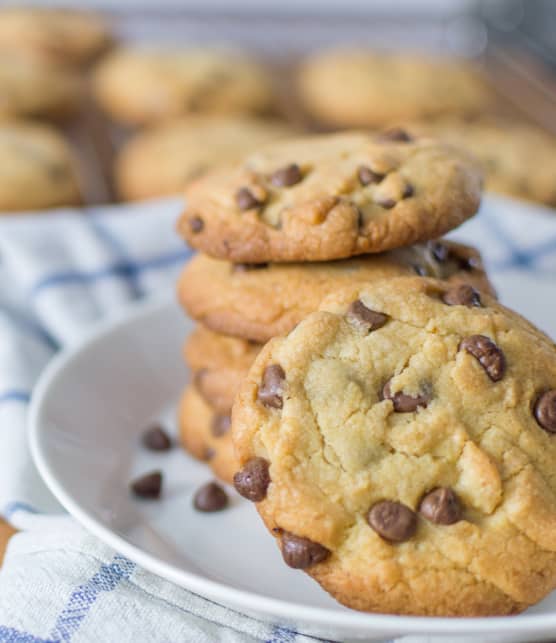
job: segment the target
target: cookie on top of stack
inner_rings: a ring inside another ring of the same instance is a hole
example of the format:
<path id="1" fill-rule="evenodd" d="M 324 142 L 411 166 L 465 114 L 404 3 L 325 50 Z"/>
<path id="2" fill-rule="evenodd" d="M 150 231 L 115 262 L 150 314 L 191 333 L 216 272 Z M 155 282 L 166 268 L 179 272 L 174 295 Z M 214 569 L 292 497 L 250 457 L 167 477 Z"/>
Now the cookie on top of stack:
<path id="1" fill-rule="evenodd" d="M 229 418 L 237 389 L 263 344 L 275 336 L 288 333 L 330 293 L 351 284 L 364 284 L 405 275 L 421 275 L 441 279 L 452 286 L 455 299 L 475 298 L 477 292 L 493 293 L 477 250 L 438 238 L 477 212 L 481 191 L 481 175 L 473 160 L 456 149 L 430 139 L 414 139 L 401 130 L 390 130 L 378 136 L 356 133 L 315 136 L 276 142 L 265 146 L 238 163 L 216 169 L 193 181 L 186 190 L 186 207 L 177 228 L 191 246 L 203 251 L 187 264 L 178 283 L 178 298 L 187 312 L 200 325 L 186 341 L 184 352 L 193 377 L 180 403 L 179 420 L 182 444 L 196 457 L 207 461 L 218 477 L 230 483 L 237 468 L 232 449 Z"/>

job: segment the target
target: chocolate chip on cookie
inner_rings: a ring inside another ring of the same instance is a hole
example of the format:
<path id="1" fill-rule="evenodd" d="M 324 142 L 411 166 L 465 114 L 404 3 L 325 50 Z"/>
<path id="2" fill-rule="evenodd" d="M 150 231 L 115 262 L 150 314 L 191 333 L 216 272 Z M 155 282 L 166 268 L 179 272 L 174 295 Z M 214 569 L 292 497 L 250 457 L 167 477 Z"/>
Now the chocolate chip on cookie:
<path id="1" fill-rule="evenodd" d="M 428 520 L 436 524 L 449 525 L 458 522 L 462 517 L 463 511 L 459 499 L 452 489 L 445 487 L 439 487 L 426 494 L 421 501 L 419 508 L 419 512 Z"/>
<path id="2" fill-rule="evenodd" d="M 432 396 L 431 391 L 426 391 L 416 396 L 412 396 L 404 393 L 402 391 L 392 394 L 391 389 L 391 381 L 389 379 L 383 387 L 381 394 L 381 399 L 386 400 L 391 400 L 393 403 L 394 411 L 400 413 L 415 412 L 419 407 L 426 408 Z"/>
<path id="3" fill-rule="evenodd" d="M 202 231 L 204 227 L 204 223 L 203 219 L 197 216 L 190 218 L 189 221 L 189 225 L 192 232 L 196 234 Z"/>
<path id="4" fill-rule="evenodd" d="M 236 196 L 236 202 L 240 210 L 244 211 L 260 207 L 262 204 L 247 187 L 242 187 L 237 191 Z"/>
<path id="5" fill-rule="evenodd" d="M 416 530 L 417 524 L 416 514 L 409 508 L 403 504 L 398 502 L 386 500 L 376 503 L 368 513 L 367 520 L 372 529 L 378 533 L 383 538 L 392 542 L 401 542 L 409 540 L 414 534 Z"/>
<path id="6" fill-rule="evenodd" d="M 264 269 L 268 267 L 269 263 L 236 263 L 232 264 L 231 271 L 233 273 L 238 273 L 247 272 Z"/>
<path id="7" fill-rule="evenodd" d="M 534 406 L 534 416 L 540 426 L 547 431 L 551 433 L 556 433 L 556 389 L 550 389 L 541 394 L 538 398 Z"/>
<path id="8" fill-rule="evenodd" d="M 472 335 L 460 341 L 459 350 L 464 350 L 477 359 L 491 380 L 497 382 L 503 378 L 506 368 L 506 361 L 503 351 L 489 338 L 483 335 Z"/>
<path id="9" fill-rule="evenodd" d="M 376 183 L 380 183 L 384 178 L 385 175 L 375 172 L 367 166 L 361 165 L 358 169 L 358 178 L 360 183 L 364 186 Z"/>
<path id="10" fill-rule="evenodd" d="M 170 438 L 168 435 L 160 425 L 155 425 L 146 430 L 142 437 L 142 444 L 148 449 L 155 451 L 164 451 L 168 450 L 173 446 Z"/>
<path id="11" fill-rule="evenodd" d="M 214 448 L 210 447 L 206 447 L 203 454 L 203 460 L 207 461 L 207 462 L 213 459 L 216 455 L 216 451 Z"/>
<path id="12" fill-rule="evenodd" d="M 462 305 L 469 307 L 478 307 L 482 306 L 479 292 L 470 285 L 468 284 L 457 284 L 445 292 L 442 297 L 442 301 L 449 306 Z"/>
<path id="13" fill-rule="evenodd" d="M 279 364 L 273 364 L 266 367 L 263 374 L 262 383 L 259 387 L 257 397 L 260 402 L 266 406 L 279 409 L 283 408 L 283 396 L 285 384 L 285 372 Z"/>
<path id="14" fill-rule="evenodd" d="M 158 471 L 153 471 L 153 472 L 145 474 L 133 481 L 130 486 L 132 491 L 137 497 L 147 499 L 157 499 L 160 497 L 162 486 L 162 478 L 163 480 L 162 472 Z"/>
<path id="15" fill-rule="evenodd" d="M 211 426 L 211 432 L 214 437 L 220 437 L 226 434 L 230 430 L 231 424 L 231 419 L 229 415 L 215 415 L 212 421 Z"/>
<path id="16" fill-rule="evenodd" d="M 370 309 L 359 300 L 355 300 L 350 306 L 347 313 L 347 317 L 350 322 L 365 330 L 367 332 L 373 331 L 383 326 L 389 319 L 388 315 Z"/>
<path id="17" fill-rule="evenodd" d="M 271 481 L 269 471 L 269 462 L 263 458 L 256 457 L 249 460 L 245 465 L 242 470 L 235 474 L 233 480 L 234 486 L 238 493 L 252 502 L 260 502 L 266 497 L 267 489 Z"/>
<path id="18" fill-rule="evenodd" d="M 272 184 L 277 187 L 289 187 L 298 183 L 302 180 L 303 177 L 300 168 L 297 164 L 293 163 L 274 171 L 270 178 Z"/>
<path id="19" fill-rule="evenodd" d="M 377 135 L 376 140 L 379 142 L 397 142 L 406 143 L 411 142 L 415 139 L 406 131 L 401 128 L 392 128 L 382 132 Z"/>
<path id="20" fill-rule="evenodd" d="M 211 482 L 200 487 L 193 497 L 193 505 L 198 511 L 207 512 L 214 512 L 219 511 L 227 507 L 229 500 L 225 491 L 220 485 L 215 482 Z"/>
<path id="21" fill-rule="evenodd" d="M 386 209 L 391 209 L 395 206 L 397 202 L 393 198 L 387 197 L 383 197 L 385 198 L 379 197 L 381 198 L 377 198 L 375 202 L 382 207 Z"/>
<path id="22" fill-rule="evenodd" d="M 288 532 L 283 532 L 281 539 L 281 550 L 283 558 L 287 565 L 296 569 L 305 569 L 310 567 L 327 559 L 331 553 L 330 550 L 322 545 L 307 538 L 297 536 Z"/>

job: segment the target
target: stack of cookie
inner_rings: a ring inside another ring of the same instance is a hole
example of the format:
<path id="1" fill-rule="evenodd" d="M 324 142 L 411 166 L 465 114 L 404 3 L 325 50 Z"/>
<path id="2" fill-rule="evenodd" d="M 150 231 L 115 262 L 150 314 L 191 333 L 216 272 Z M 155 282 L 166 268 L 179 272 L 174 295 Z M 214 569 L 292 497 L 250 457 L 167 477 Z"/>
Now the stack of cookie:
<path id="1" fill-rule="evenodd" d="M 331 134 L 274 143 L 245 158 L 242 163 L 214 170 L 193 182 L 186 191 L 187 206 L 177 228 L 191 246 L 207 253 L 198 255 L 185 267 L 178 286 L 179 298 L 187 313 L 200 324 L 185 344 L 185 358 L 194 376 L 180 403 L 179 418 L 181 438 L 186 449 L 196 457 L 207 461 L 217 476 L 229 483 L 237 469 L 230 436 L 230 413 L 238 387 L 263 344 L 276 335 L 286 335 L 330 293 L 344 286 L 370 283 L 405 275 L 432 276 L 450 285 L 444 299 L 450 304 L 475 301 L 479 291 L 493 293 L 476 249 L 437 239 L 477 212 L 481 191 L 481 176 L 473 161 L 456 149 L 430 139 L 414 139 L 401 130 L 391 130 L 377 137 L 358 133 Z M 267 404 L 279 407 L 279 377 L 269 374 Z M 364 322 L 372 326 L 380 320 L 369 318 Z"/>

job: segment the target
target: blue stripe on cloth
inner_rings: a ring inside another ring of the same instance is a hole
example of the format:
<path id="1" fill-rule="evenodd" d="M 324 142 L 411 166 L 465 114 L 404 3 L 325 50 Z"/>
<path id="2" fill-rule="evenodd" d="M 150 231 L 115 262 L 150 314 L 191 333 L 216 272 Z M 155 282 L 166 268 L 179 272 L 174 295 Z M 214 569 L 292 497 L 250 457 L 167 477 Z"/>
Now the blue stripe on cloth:
<path id="1" fill-rule="evenodd" d="M 57 641 L 70 641 L 72 636 L 79 628 L 101 593 L 113 591 L 121 581 L 129 579 L 136 567 L 135 563 L 117 553 L 110 564 L 102 564 L 98 572 L 85 583 L 76 588 L 70 596 L 64 608 L 58 617 L 55 625 L 49 637 Z"/>
<path id="2" fill-rule="evenodd" d="M 21 511 L 36 514 L 40 513 L 36 508 L 29 504 L 23 501 L 12 501 L 5 505 L 5 506 L 1 513 L 7 519 L 13 516 L 14 513 Z"/>
<path id="3" fill-rule="evenodd" d="M 39 280 L 30 290 L 29 295 L 32 297 L 44 290 L 53 287 L 78 283 L 92 283 L 101 279 L 116 277 L 128 279 L 132 276 L 150 270 L 161 269 L 187 259 L 191 254 L 191 250 L 186 249 L 179 250 L 164 254 L 141 262 L 125 261 L 116 262 L 110 266 L 94 271 L 84 272 L 86 271 L 71 270 L 54 273 Z"/>
<path id="4" fill-rule="evenodd" d="M 0 305 L 0 314 L 4 314 L 18 331 L 22 331 L 34 337 L 54 350 L 57 350 L 59 347 L 57 343 L 51 335 L 38 323 L 30 319 L 20 312 L 3 302 Z"/>
<path id="5" fill-rule="evenodd" d="M 129 255 L 125 246 L 117 237 L 102 224 L 99 217 L 86 217 L 85 219 L 93 232 L 109 247 L 110 247 L 117 257 L 119 262 L 132 263 L 132 259 Z M 144 294 L 141 288 L 137 273 L 131 273 L 128 278 L 130 291 L 133 298 L 137 299 Z"/>
<path id="6" fill-rule="evenodd" d="M 271 638 L 267 639 L 265 643 L 294 643 L 297 637 L 296 632 L 281 626 L 274 626 L 271 634 Z"/>
<path id="7" fill-rule="evenodd" d="M 0 642 L 5 643 L 59 643 L 52 639 L 45 639 L 37 637 L 28 633 L 17 630 L 6 626 L 0 625 Z"/>
<path id="8" fill-rule="evenodd" d="M 493 235 L 498 241 L 502 242 L 511 255 L 507 259 L 494 267 L 500 269 L 506 269 L 519 267 L 523 269 L 529 268 L 536 255 L 535 251 L 525 251 L 519 248 L 505 230 L 493 216 L 485 216 L 481 219 L 487 226 Z"/>
<path id="9" fill-rule="evenodd" d="M 15 389 L 9 389 L 5 391 L 0 391 L 0 403 L 16 401 L 15 402 L 29 403 L 31 396 L 31 394 L 27 391 Z"/>

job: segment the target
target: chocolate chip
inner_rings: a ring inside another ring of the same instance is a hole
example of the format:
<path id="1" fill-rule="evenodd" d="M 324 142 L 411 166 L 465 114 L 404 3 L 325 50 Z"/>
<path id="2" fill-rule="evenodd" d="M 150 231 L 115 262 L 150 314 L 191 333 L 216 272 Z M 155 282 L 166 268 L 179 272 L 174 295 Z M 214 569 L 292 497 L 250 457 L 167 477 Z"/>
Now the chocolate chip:
<path id="1" fill-rule="evenodd" d="M 210 447 L 206 447 L 203 454 L 203 458 L 205 461 L 209 461 L 213 459 L 214 458 L 216 454 L 216 450 Z"/>
<path id="2" fill-rule="evenodd" d="M 142 443 L 147 449 L 155 451 L 165 451 L 170 449 L 172 445 L 171 439 L 167 434 L 162 427 L 158 425 L 154 425 L 145 431 L 142 437 Z"/>
<path id="3" fill-rule="evenodd" d="M 260 206 L 263 203 L 257 199 L 248 188 L 242 186 L 236 193 L 236 202 L 239 208 L 244 211 L 252 209 Z"/>
<path id="4" fill-rule="evenodd" d="M 202 231 L 204 227 L 204 223 L 203 219 L 197 216 L 190 218 L 189 221 L 189 225 L 192 232 L 196 234 Z"/>
<path id="5" fill-rule="evenodd" d="M 541 394 L 537 399 L 534 408 L 534 415 L 538 423 L 542 428 L 551 433 L 556 433 L 556 389 L 551 389 Z"/>
<path id="6" fill-rule="evenodd" d="M 229 431 L 231 424 L 231 419 L 229 415 L 214 415 L 211 425 L 211 432 L 214 437 L 220 437 L 224 435 Z"/>
<path id="7" fill-rule="evenodd" d="M 429 242 L 429 248 L 430 248 L 434 258 L 440 263 L 447 261 L 450 255 L 450 249 L 446 245 L 438 241 Z"/>
<path id="8" fill-rule="evenodd" d="M 162 473 L 159 471 L 153 471 L 142 476 L 132 481 L 130 486 L 133 493 L 137 496 L 141 498 L 156 499 L 160 497 L 162 485 Z"/>
<path id="9" fill-rule="evenodd" d="M 451 288 L 444 293 L 442 297 L 442 301 L 449 306 L 462 305 L 469 307 L 479 307 L 482 305 L 479 292 L 470 285 L 468 284 L 459 284 Z"/>
<path id="10" fill-rule="evenodd" d="M 348 320 L 362 328 L 367 332 L 373 331 L 383 326 L 388 321 L 389 316 L 383 313 L 374 311 L 365 306 L 360 300 L 355 300 L 350 306 L 347 313 Z"/>
<path id="11" fill-rule="evenodd" d="M 277 170 L 271 175 L 270 180 L 272 184 L 278 187 L 288 187 L 299 183 L 303 177 L 300 169 L 297 164 L 293 163 Z"/>
<path id="12" fill-rule="evenodd" d="M 242 470 L 235 474 L 233 480 L 234 486 L 238 493 L 252 502 L 257 502 L 261 501 L 266 497 L 268 485 L 271 481 L 269 473 L 269 462 L 263 458 L 256 457 L 249 460 L 245 465 Z"/>
<path id="13" fill-rule="evenodd" d="M 239 272 L 245 272 L 263 269 L 267 268 L 269 264 L 267 263 L 238 263 L 236 264 L 232 264 L 232 273 Z"/>
<path id="14" fill-rule="evenodd" d="M 393 401 L 394 411 L 396 412 L 403 413 L 416 411 L 418 407 L 426 408 L 431 398 L 431 392 L 427 391 L 415 397 L 406 394 L 401 391 L 394 394 L 391 393 L 390 380 L 385 383 L 382 392 L 381 399 L 387 399 Z"/>
<path id="15" fill-rule="evenodd" d="M 428 275 L 428 271 L 427 271 L 426 267 L 423 266 L 418 264 L 412 264 L 411 266 L 415 273 L 418 275 L 423 277 Z"/>
<path id="16" fill-rule="evenodd" d="M 419 508 L 419 512 L 428 520 L 436 524 L 449 525 L 458 522 L 462 517 L 463 511 L 459 499 L 452 489 L 445 487 L 439 487 L 425 495 L 421 501 Z"/>
<path id="17" fill-rule="evenodd" d="M 400 128 L 391 128 L 379 134 L 375 139 L 379 142 L 412 142 L 413 138 L 404 130 Z"/>
<path id="18" fill-rule="evenodd" d="M 262 383 L 259 387 L 257 397 L 260 402 L 266 406 L 274 408 L 281 409 L 283 405 L 283 397 L 285 381 L 285 373 L 281 366 L 277 364 L 273 364 L 266 367 L 263 374 Z"/>
<path id="19" fill-rule="evenodd" d="M 358 169 L 358 178 L 361 184 L 364 186 L 375 183 L 379 183 L 383 180 L 385 175 L 377 173 L 372 170 L 367 166 L 360 165 Z"/>
<path id="20" fill-rule="evenodd" d="M 224 489 L 218 484 L 214 482 L 210 482 L 199 488 L 195 494 L 193 500 L 193 505 L 198 511 L 207 512 L 215 512 L 224 509 L 228 504 L 228 497 Z"/>
<path id="21" fill-rule="evenodd" d="M 382 207 L 386 209 L 390 209 L 394 207 L 396 205 L 396 201 L 394 199 L 390 198 L 380 198 L 375 201 L 375 202 Z"/>
<path id="22" fill-rule="evenodd" d="M 411 538 L 414 534 L 416 530 L 417 524 L 416 514 L 409 508 L 403 504 L 398 502 L 385 500 L 377 503 L 369 510 L 367 520 L 372 529 L 378 533 L 383 538 L 389 541 L 396 542 L 402 542 Z"/>
<path id="23" fill-rule="evenodd" d="M 410 184 L 406 184 L 403 191 L 402 196 L 402 198 L 408 198 L 414 195 L 414 189 L 412 185 Z"/>
<path id="24" fill-rule="evenodd" d="M 330 556 L 331 551 L 322 545 L 307 538 L 297 536 L 288 532 L 284 532 L 281 538 L 281 550 L 284 561 L 290 567 L 297 569 L 305 569 L 323 561 Z"/>
<path id="25" fill-rule="evenodd" d="M 500 348 L 488 337 L 481 335 L 474 335 L 463 339 L 460 343 L 458 350 L 464 350 L 477 359 L 491 380 L 495 382 L 501 380 L 504 375 L 506 368 L 506 363 L 504 354 Z"/>

